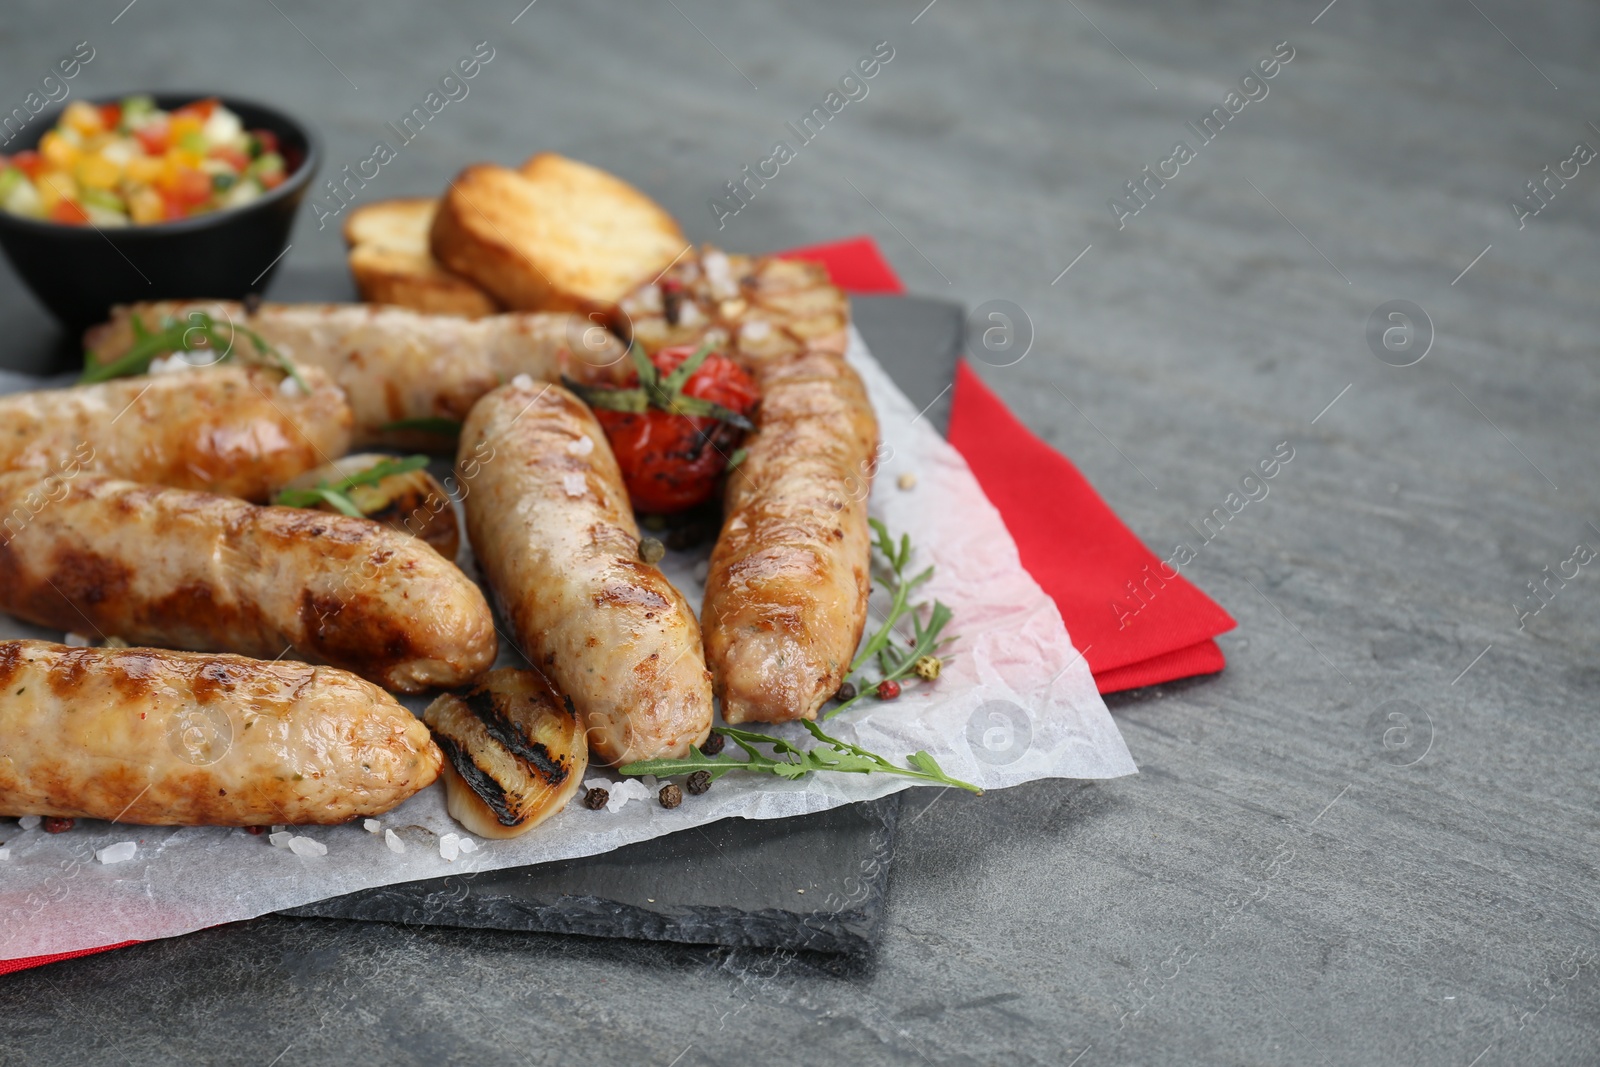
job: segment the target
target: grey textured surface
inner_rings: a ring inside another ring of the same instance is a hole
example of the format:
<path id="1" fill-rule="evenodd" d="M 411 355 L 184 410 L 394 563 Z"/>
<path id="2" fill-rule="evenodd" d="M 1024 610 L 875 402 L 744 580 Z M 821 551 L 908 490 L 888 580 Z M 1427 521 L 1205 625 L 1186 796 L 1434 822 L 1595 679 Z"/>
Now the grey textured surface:
<path id="1" fill-rule="evenodd" d="M 917 292 L 1026 307 L 1039 337 L 1024 362 L 983 374 L 1028 423 L 1070 455 L 1145 540 L 1162 550 L 1229 493 L 1249 465 L 1288 439 L 1297 458 L 1188 570 L 1239 619 L 1222 676 L 1111 700 L 1143 775 L 1100 786 L 1045 782 L 980 798 L 919 793 L 905 808 L 883 945 L 868 966 L 840 971 L 810 958 L 557 937 L 269 919 L 6 978 L 0 1057 L 23 1063 L 722 1063 L 1359 1064 L 1586 1064 L 1600 1059 L 1594 767 L 1600 600 L 1588 567 L 1519 632 L 1513 604 L 1581 539 L 1595 545 L 1597 188 L 1589 166 L 1520 232 L 1507 201 L 1594 131 L 1600 10 L 1578 2 L 1429 2 L 961 4 L 895 5 L 534 4 L 434 5 L 327 11 L 303 5 L 195 7 L 118 0 L 79 8 L 14 7 L 0 49 L 0 93 L 20 99 L 31 74 L 88 36 L 101 51 L 80 82 L 86 89 L 225 84 L 315 116 L 335 158 L 364 159 L 381 127 L 484 36 L 500 50 L 472 90 L 383 172 L 371 195 L 430 192 L 465 161 L 555 147 L 633 177 L 683 217 L 694 236 L 753 251 L 872 231 Z M 881 38 L 897 48 L 866 99 L 852 104 L 718 235 L 705 202 Z M 1105 203 L 1284 38 L 1297 57 L 1120 232 Z M 1368 314 L 1396 297 L 1421 303 L 1439 331 L 1428 358 L 1406 370 L 1383 365 L 1366 348 Z M 306 268 L 337 271 L 338 239 L 304 220 L 290 256 Z M 20 344 L 49 328 L 6 282 L 3 335 Z"/>

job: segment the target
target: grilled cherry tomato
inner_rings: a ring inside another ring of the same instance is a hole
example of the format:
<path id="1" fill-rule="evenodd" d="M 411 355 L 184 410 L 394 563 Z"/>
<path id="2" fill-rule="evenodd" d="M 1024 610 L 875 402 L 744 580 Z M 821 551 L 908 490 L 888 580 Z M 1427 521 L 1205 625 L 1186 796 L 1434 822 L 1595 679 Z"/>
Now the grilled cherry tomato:
<path id="1" fill-rule="evenodd" d="M 671 399 L 658 396 L 640 411 L 615 410 L 607 406 L 607 392 L 618 397 L 643 393 L 636 374 L 631 388 L 608 390 L 596 388 L 581 391 L 607 434 L 635 508 L 643 512 L 668 513 L 686 510 L 710 499 L 743 433 L 737 425 L 713 416 L 670 411 Z M 739 416 L 749 416 L 760 396 L 754 383 L 734 362 L 713 352 L 689 376 L 676 395 L 711 402 Z M 671 373 L 697 352 L 693 345 L 664 348 L 650 359 L 657 381 L 665 381 Z"/>

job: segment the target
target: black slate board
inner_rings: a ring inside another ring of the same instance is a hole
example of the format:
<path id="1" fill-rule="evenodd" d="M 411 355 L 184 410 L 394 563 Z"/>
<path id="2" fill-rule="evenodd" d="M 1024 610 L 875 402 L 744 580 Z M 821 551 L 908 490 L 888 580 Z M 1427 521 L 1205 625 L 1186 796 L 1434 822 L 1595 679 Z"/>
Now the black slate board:
<path id="1" fill-rule="evenodd" d="M 341 896 L 283 913 L 288 915 L 497 929 L 852 954 L 872 949 L 882 914 L 900 800 L 900 795 L 787 820 L 730 820 L 579 860 L 393 885 Z M 858 297 L 853 299 L 853 320 L 881 365 L 941 433 L 947 425 L 951 384 L 962 341 L 963 308 L 948 302 L 905 297 Z"/>

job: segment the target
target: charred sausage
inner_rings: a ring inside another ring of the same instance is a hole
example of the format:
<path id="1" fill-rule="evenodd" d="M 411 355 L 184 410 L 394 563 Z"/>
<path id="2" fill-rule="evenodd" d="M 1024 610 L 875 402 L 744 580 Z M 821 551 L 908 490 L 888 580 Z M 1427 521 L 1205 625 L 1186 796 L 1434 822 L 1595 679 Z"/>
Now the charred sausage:
<path id="1" fill-rule="evenodd" d="M 124 353 L 133 341 L 132 316 L 151 327 L 201 310 L 212 316 L 224 333 L 229 322 L 245 323 L 298 365 L 324 369 L 348 393 L 355 409 L 357 441 L 426 448 L 439 443 L 439 436 L 385 432 L 382 427 L 399 420 L 442 419 L 461 422 L 479 397 L 520 373 L 551 382 L 565 374 L 579 381 L 612 381 L 627 373 L 626 353 L 615 337 L 592 321 L 566 314 L 503 314 L 472 320 L 399 308 L 357 304 L 265 304 L 249 315 L 240 304 L 223 302 L 157 302 L 117 308 L 111 321 L 88 331 L 84 344 L 95 362 L 107 362 Z"/>
<path id="2" fill-rule="evenodd" d="M 305 367 L 302 375 L 312 392 L 307 396 L 278 370 L 231 364 L 0 397 L 0 470 L 29 469 L 74 473 L 81 470 L 179 488 L 211 491 L 263 502 L 271 490 L 299 474 L 348 451 L 354 415 L 343 393 L 324 373 Z"/>
<path id="3" fill-rule="evenodd" d="M 272 659 L 289 652 L 346 669 L 402 693 L 465 683 L 490 667 L 498 646 L 492 616 L 480 589 L 426 543 L 373 521 L 297 508 L 255 506 L 236 499 L 83 475 L 72 478 L 17 472 L 0 475 L 0 610 L 43 626 L 120 637 L 136 644 L 229 651 Z"/>
<path id="4" fill-rule="evenodd" d="M 0 760 L 0 814 L 95 818 L 145 825 L 205 825 L 334 824 L 383 813 L 436 780 L 442 758 L 423 723 L 381 689 L 341 670 L 292 662 L 267 663 L 230 655 L 203 655 L 143 648 L 73 648 L 41 641 L 0 641 L 0 738 L 4 738 L 4 758 Z"/>
<path id="5" fill-rule="evenodd" d="M 526 381 L 503 386 L 481 400 L 469 416 L 461 438 L 457 474 L 465 488 L 466 526 L 477 560 L 502 603 L 526 657 L 572 699 L 586 729 L 590 751 L 609 764 L 684 755 L 708 736 L 712 713 L 711 689 L 695 616 L 683 598 L 657 569 L 639 560 L 639 536 L 621 474 L 602 430 L 587 406 L 562 387 Z"/>

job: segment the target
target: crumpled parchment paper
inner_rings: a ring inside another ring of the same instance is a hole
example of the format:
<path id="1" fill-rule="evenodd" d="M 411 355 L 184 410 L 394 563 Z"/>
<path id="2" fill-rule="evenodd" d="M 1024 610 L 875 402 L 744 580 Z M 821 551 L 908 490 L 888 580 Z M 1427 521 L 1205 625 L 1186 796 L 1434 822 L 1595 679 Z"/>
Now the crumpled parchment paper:
<path id="1" fill-rule="evenodd" d="M 476 842 L 478 849 L 447 862 L 438 844 L 445 833 L 468 836 L 446 813 L 442 783 L 429 788 L 379 819 L 406 847 L 399 855 L 360 823 L 291 830 L 326 846 L 326 855 L 306 857 L 239 829 L 142 827 L 83 820 L 70 833 L 51 835 L 0 819 L 0 960 L 128 941 L 168 937 L 379 885 L 586 856 L 729 817 L 779 819 L 875 798 L 921 783 L 889 775 L 831 774 L 794 781 L 734 772 L 669 811 L 651 797 L 592 812 L 576 800 L 545 824 L 517 840 Z M 906 755 L 925 748 L 953 776 L 993 790 L 1048 776 L 1100 780 L 1137 770 L 1052 602 L 1021 566 L 1010 535 L 963 461 L 899 391 L 853 331 L 848 357 L 864 377 L 880 421 L 885 445 L 869 508 L 895 534 L 910 532 L 916 551 L 912 572 L 934 563 L 937 574 L 918 596 L 945 601 L 954 611 L 945 666 L 937 683 L 909 685 L 895 702 L 863 701 L 825 726 L 829 733 L 904 763 Z M 669 553 L 662 569 L 698 610 L 704 588 L 695 567 L 710 555 L 708 546 L 691 553 Z M 59 637 L 0 615 L 0 637 Z M 124 841 L 137 844 L 133 859 L 105 865 L 97 852 Z M 811 737 L 794 724 L 755 728 L 810 745 Z M 38 387 L 15 375 L 2 376 L 0 391 Z M 619 778 L 607 770 L 590 769 L 584 779 Z M 913 489 L 897 487 L 903 473 L 915 475 Z M 502 663 L 520 663 L 514 651 L 502 650 Z M 417 711 L 427 700 L 406 701 Z"/>

